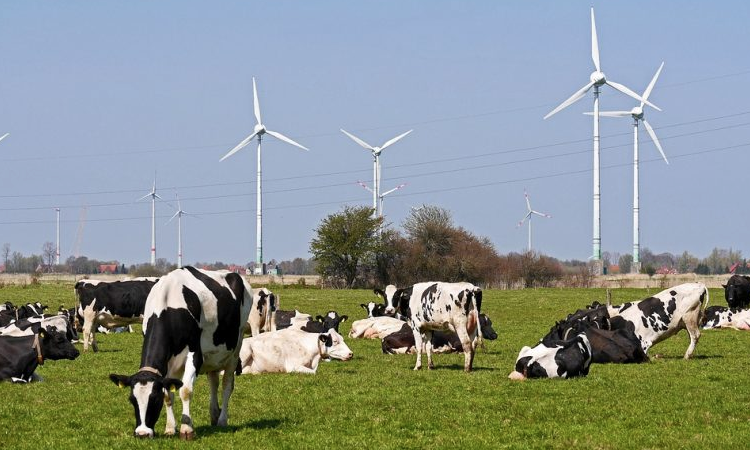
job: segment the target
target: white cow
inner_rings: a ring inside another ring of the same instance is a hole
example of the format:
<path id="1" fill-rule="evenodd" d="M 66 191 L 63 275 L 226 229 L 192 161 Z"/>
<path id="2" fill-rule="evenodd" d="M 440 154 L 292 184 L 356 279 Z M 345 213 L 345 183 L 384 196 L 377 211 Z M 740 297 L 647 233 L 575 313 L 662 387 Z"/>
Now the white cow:
<path id="1" fill-rule="evenodd" d="M 358 320 L 353 322 L 349 333 L 349 337 L 354 338 L 377 339 L 381 339 L 391 334 L 399 331 L 406 322 L 389 316 L 379 316 Z"/>
<path id="2" fill-rule="evenodd" d="M 347 361 L 354 356 L 342 337 L 333 328 L 324 333 L 311 333 L 294 329 L 284 329 L 262 334 L 244 339 L 240 352 L 240 359 L 243 374 L 278 373 L 300 373 L 315 374 L 319 363 L 321 359 L 329 358 Z"/>
<path id="3" fill-rule="evenodd" d="M 279 307 L 278 302 L 278 297 L 266 288 L 257 288 L 253 290 L 253 307 L 248 317 L 247 323 L 247 327 L 251 332 L 252 336 L 257 336 L 263 332 L 276 331 L 276 311 Z"/>
<path id="4" fill-rule="evenodd" d="M 482 290 L 470 283 L 423 282 L 404 289 L 394 289 L 391 285 L 384 290 L 387 297 L 385 314 L 392 315 L 398 312 L 407 317 L 414 334 L 417 358 L 414 370 L 420 370 L 422 347 L 424 341 L 428 360 L 428 368 L 433 370 L 432 353 L 432 332 L 436 330 L 456 332 L 461 342 L 465 356 L 464 371 L 471 372 L 475 350 L 474 342 L 478 337 L 478 317 L 481 310 Z"/>

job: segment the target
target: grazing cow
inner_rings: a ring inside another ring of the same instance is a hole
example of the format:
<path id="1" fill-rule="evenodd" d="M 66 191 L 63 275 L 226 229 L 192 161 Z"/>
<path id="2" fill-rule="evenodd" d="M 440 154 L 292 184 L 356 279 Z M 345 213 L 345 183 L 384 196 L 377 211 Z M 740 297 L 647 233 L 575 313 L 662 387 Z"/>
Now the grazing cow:
<path id="1" fill-rule="evenodd" d="M 406 316 L 414 334 L 417 359 L 414 370 L 420 370 L 422 346 L 424 336 L 429 369 L 433 369 L 432 354 L 432 334 L 435 330 L 456 332 L 462 344 L 465 356 L 464 371 L 471 371 L 475 349 L 474 341 L 478 335 L 478 315 L 481 311 L 482 290 L 469 283 L 426 282 L 417 284 L 405 289 L 390 290 L 386 287 L 387 301 L 386 314 L 393 314 L 398 309 L 402 315 Z"/>
<path id="2" fill-rule="evenodd" d="M 190 403 L 197 374 L 207 373 L 210 392 L 210 416 L 212 425 L 227 426 L 229 399 L 234 387 L 234 379 L 243 333 L 253 300 L 253 290 L 246 280 L 236 273 L 212 272 L 185 266 L 162 277 L 149 294 L 145 307 L 143 327 L 144 336 L 140 369 L 132 376 L 110 374 L 110 380 L 122 387 L 131 387 L 130 399 L 135 409 L 136 423 L 134 435 L 138 437 L 153 437 L 153 428 L 157 421 L 164 403 L 167 405 L 165 434 L 172 435 L 176 432 L 173 408 L 174 390 L 178 389 L 183 404 L 180 429 L 180 438 L 192 439 L 195 435 L 190 412 Z M 220 371 L 224 371 L 222 386 L 223 390 L 222 409 L 218 405 L 217 394 Z"/>
<path id="3" fill-rule="evenodd" d="M 702 322 L 702 329 L 731 328 L 741 330 L 750 330 L 750 309 L 732 309 L 720 306 L 710 306 L 705 311 Z"/>
<path id="4" fill-rule="evenodd" d="M 733 309 L 746 309 L 750 304 L 750 277 L 739 275 L 733 275 L 728 281 L 726 285 L 722 285 L 725 290 L 725 298 L 729 307 Z"/>
<path id="5" fill-rule="evenodd" d="M 156 281 L 124 281 L 91 283 L 90 280 L 85 282 L 79 281 L 76 285 L 76 292 L 78 299 L 78 313 L 83 319 L 83 346 L 85 352 L 91 344 L 94 351 L 98 351 L 94 330 L 100 325 L 106 328 L 114 328 L 142 322 L 146 300 Z"/>
<path id="6" fill-rule="evenodd" d="M 300 373 L 315 374 L 319 363 L 321 359 L 336 359 L 346 361 L 352 358 L 353 354 L 341 335 L 332 328 L 324 333 L 313 333 L 292 329 L 287 329 L 263 334 L 256 337 L 244 338 L 240 354 L 240 361 L 243 374 L 278 373 Z"/>
<path id="7" fill-rule="evenodd" d="M 252 336 L 256 336 L 263 332 L 276 331 L 276 316 L 278 305 L 278 300 L 275 294 L 266 288 L 257 288 L 253 290 L 253 307 L 249 315 L 247 322 L 247 329 L 251 331 Z"/>
<path id="8" fill-rule="evenodd" d="M 377 339 L 381 339 L 400 330 L 404 325 L 408 325 L 404 321 L 388 316 L 383 316 L 357 320 L 353 322 L 349 333 L 349 337 L 354 338 Z"/>
<path id="9" fill-rule="evenodd" d="M 28 336 L 17 337 L 5 336 L 0 336 L 0 381 L 9 380 L 20 382 L 29 382 L 35 379 L 34 372 L 38 365 L 43 365 L 45 360 L 74 359 L 80 354 L 66 337 L 64 333 L 55 329 L 48 330 L 42 329 L 38 333 Z"/>
<path id="10" fill-rule="evenodd" d="M 328 311 L 325 317 L 317 315 L 315 321 L 310 320 L 300 328 L 303 331 L 314 333 L 326 333 L 330 328 L 338 332 L 339 324 L 349 319 L 347 315 L 340 315 L 335 311 Z"/>
<path id="11" fill-rule="evenodd" d="M 298 329 L 313 318 L 310 314 L 301 313 L 297 310 L 291 311 L 281 310 L 277 310 L 275 319 L 276 331 L 294 326 Z"/>
<path id="12" fill-rule="evenodd" d="M 683 328 L 687 330 L 690 338 L 690 343 L 683 358 L 688 359 L 692 356 L 700 336 L 700 323 L 702 312 L 708 301 L 708 291 L 704 283 L 687 283 L 669 288 L 653 296 L 637 302 L 629 302 L 622 305 L 607 307 L 613 329 L 625 329 L 630 327 L 638 338 L 646 354 L 651 346 L 675 334 Z"/>
<path id="13" fill-rule="evenodd" d="M 381 347 L 384 354 L 403 354 L 407 353 L 411 354 L 415 353 L 415 344 L 413 332 L 406 323 L 401 329 L 382 338 Z M 457 334 L 452 332 L 446 332 L 437 331 L 433 332 L 432 345 L 434 353 L 445 353 L 460 352 L 464 350 Z M 479 315 L 480 331 L 483 338 L 489 340 L 497 340 L 497 334 L 492 325 L 491 319 L 483 313 Z"/>
<path id="14" fill-rule="evenodd" d="M 524 346 L 519 353 L 514 370 L 507 378 L 514 380 L 523 380 L 529 378 L 570 378 L 588 375 L 592 357 L 591 346 L 585 334 L 581 333 L 565 341 L 561 341 L 551 345 L 540 343 L 533 348 Z"/>

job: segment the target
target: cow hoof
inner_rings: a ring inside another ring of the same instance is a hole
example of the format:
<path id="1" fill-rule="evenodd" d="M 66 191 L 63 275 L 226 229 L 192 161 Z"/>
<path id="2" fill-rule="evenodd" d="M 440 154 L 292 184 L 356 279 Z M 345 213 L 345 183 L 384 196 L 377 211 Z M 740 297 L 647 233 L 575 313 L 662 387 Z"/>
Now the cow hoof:
<path id="1" fill-rule="evenodd" d="M 176 430 L 173 428 L 169 428 L 171 429 L 166 429 L 164 433 L 166 437 L 172 437 L 176 434 Z"/>
<path id="2" fill-rule="evenodd" d="M 180 439 L 183 440 L 189 441 L 194 439 L 195 437 L 195 433 L 196 432 L 192 431 L 183 432 L 181 430 L 180 435 Z"/>
<path id="3" fill-rule="evenodd" d="M 428 366 L 428 370 L 434 370 L 435 368 L 434 364 L 429 364 Z"/>

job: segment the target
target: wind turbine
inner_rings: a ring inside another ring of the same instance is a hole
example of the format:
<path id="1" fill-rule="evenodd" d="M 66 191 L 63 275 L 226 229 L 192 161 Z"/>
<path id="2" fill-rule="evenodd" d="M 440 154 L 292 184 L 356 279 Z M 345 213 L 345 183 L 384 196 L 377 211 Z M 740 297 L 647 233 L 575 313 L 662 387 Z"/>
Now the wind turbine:
<path id="1" fill-rule="evenodd" d="M 383 193 L 378 196 L 379 204 L 379 212 L 378 217 L 383 217 L 383 209 L 384 197 L 406 186 L 408 183 L 403 183 Z M 370 188 L 362 181 L 358 181 L 358 184 L 367 190 L 374 193 L 374 190 Z"/>
<path id="2" fill-rule="evenodd" d="M 591 259 L 597 262 L 596 271 L 601 274 L 601 235 L 600 226 L 601 222 L 600 213 L 600 147 L 599 124 L 599 95 L 600 87 L 606 84 L 618 91 L 623 93 L 658 110 L 659 108 L 641 97 L 625 86 L 607 79 L 605 75 L 601 70 L 594 12 L 593 6 L 591 12 L 592 58 L 595 68 L 589 78 L 589 82 L 544 117 L 546 119 L 581 99 L 593 86 L 594 92 L 594 103 L 593 148 L 594 152 L 593 163 L 593 252 Z"/>
<path id="3" fill-rule="evenodd" d="M 663 67 L 664 63 L 663 61 L 649 84 L 643 94 L 641 104 L 628 111 L 604 111 L 600 112 L 600 116 L 611 117 L 632 117 L 633 121 L 634 141 L 633 146 L 634 150 L 633 155 L 633 175 L 634 179 L 633 202 L 633 260 L 632 271 L 638 273 L 640 269 L 639 220 L 639 148 L 638 135 L 639 123 L 643 122 L 645 128 L 666 163 L 669 164 L 668 160 L 654 131 L 650 124 L 644 119 L 644 108 L 645 102 L 650 95 Z"/>
<path id="4" fill-rule="evenodd" d="M 0 137 L 0 141 L 2 141 L 4 139 L 8 136 L 9 136 L 10 133 L 5 133 L 4 135 Z"/>
<path id="5" fill-rule="evenodd" d="M 253 133 L 246 138 L 220 159 L 221 162 L 249 144 L 253 139 L 257 137 L 257 179 L 256 240 L 256 264 L 255 274 L 263 274 L 262 228 L 262 193 L 261 144 L 262 138 L 264 134 L 268 134 L 278 139 L 305 150 L 310 150 L 300 144 L 278 132 L 269 130 L 262 123 L 255 79 L 253 76 L 254 115 L 257 120 Z"/>
<path id="6" fill-rule="evenodd" d="M 528 251 L 531 252 L 532 250 L 532 215 L 536 215 L 547 218 L 551 218 L 552 216 L 547 214 L 536 211 L 531 208 L 530 203 L 529 197 L 526 191 L 524 189 L 524 194 L 527 206 L 527 214 L 523 218 L 518 224 L 517 227 L 521 227 L 524 222 L 528 220 Z"/>
<path id="7" fill-rule="evenodd" d="M 181 217 L 187 213 L 181 209 L 180 199 L 177 195 L 177 210 L 175 214 L 167 221 L 165 225 L 172 221 L 177 216 L 178 232 L 178 259 L 177 264 L 179 268 L 183 266 L 182 261 L 182 249 L 181 226 Z"/>
<path id="8" fill-rule="evenodd" d="M 413 131 L 413 129 L 399 135 L 391 139 L 379 147 L 375 146 L 372 146 L 359 138 L 344 130 L 340 128 L 340 130 L 354 141 L 364 148 L 371 151 L 373 156 L 373 189 L 369 189 L 373 194 L 373 214 L 376 216 L 382 216 L 382 211 L 379 211 L 378 201 L 381 199 L 380 194 L 381 167 L 379 157 L 381 152 L 386 148 L 400 140 Z"/>
<path id="9" fill-rule="evenodd" d="M 138 199 L 138 201 L 151 197 L 151 211 L 152 215 L 151 226 L 151 265 L 154 266 L 156 261 L 155 238 L 155 202 L 157 198 L 160 199 L 162 198 L 156 194 L 155 189 L 155 176 L 151 192 Z"/>

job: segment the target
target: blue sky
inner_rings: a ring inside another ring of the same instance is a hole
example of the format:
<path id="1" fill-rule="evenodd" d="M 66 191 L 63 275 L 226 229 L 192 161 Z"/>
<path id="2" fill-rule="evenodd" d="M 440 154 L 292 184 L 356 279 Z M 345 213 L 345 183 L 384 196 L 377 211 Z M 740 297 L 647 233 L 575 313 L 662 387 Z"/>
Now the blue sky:
<path id="1" fill-rule="evenodd" d="M 192 217 L 183 217 L 184 261 L 250 262 L 255 256 L 255 145 L 220 163 L 219 158 L 253 131 L 252 76 L 256 77 L 264 123 L 312 149 L 308 153 L 270 138 L 264 141 L 264 259 L 308 257 L 309 242 L 321 219 L 347 205 L 369 205 L 372 197 L 355 182 L 371 182 L 371 155 L 338 131 L 342 127 L 376 146 L 413 127 L 414 132 L 382 153 L 383 190 L 405 182 L 409 185 L 385 199 L 387 220 L 398 228 L 411 207 L 429 203 L 452 211 L 455 223 L 491 240 L 501 254 L 525 249 L 527 229 L 515 227 L 525 213 L 524 188 L 530 193 L 533 207 L 554 217 L 534 221 L 534 248 L 559 258 L 587 259 L 591 253 L 591 119 L 581 113 L 592 109 L 591 95 L 545 121 L 541 117 L 586 83 L 591 72 L 589 7 L 595 6 L 602 68 L 609 78 L 642 93 L 662 60 L 666 64 L 650 99 L 664 111 L 646 111 L 672 164 L 665 165 L 644 132 L 641 141 L 641 244 L 655 252 L 687 250 L 702 258 L 715 247 L 748 250 L 745 174 L 750 166 L 750 65 L 746 57 L 750 34 L 750 4 L 745 2 L 413 1 L 348 2 L 39 1 L 4 3 L 0 20 L 0 133 L 12 133 L 0 145 L 0 241 L 25 254 L 41 253 L 42 243 L 55 240 L 54 206 L 62 207 L 61 251 L 63 260 L 74 251 L 83 205 L 88 206 L 79 248 L 82 255 L 129 264 L 149 261 L 150 204 L 134 201 L 149 192 L 156 171 L 158 192 L 165 200 L 157 205 L 157 256 L 176 261 L 176 223 L 164 224 L 174 212 L 176 193 Z M 628 119 L 602 119 L 602 246 L 604 251 L 628 253 L 632 246 L 632 128 Z M 630 109 L 634 101 L 604 86 L 601 98 L 601 110 Z"/>

